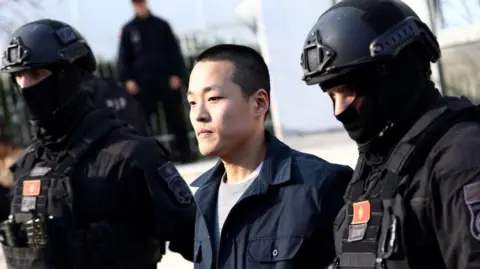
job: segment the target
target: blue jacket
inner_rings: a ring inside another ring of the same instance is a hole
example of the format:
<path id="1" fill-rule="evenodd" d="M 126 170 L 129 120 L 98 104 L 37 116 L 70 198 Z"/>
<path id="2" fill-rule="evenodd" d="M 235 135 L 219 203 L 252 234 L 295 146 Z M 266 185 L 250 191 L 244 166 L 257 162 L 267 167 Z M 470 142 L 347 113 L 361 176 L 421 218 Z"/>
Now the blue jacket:
<path id="1" fill-rule="evenodd" d="M 292 149 L 271 135 L 267 135 L 267 154 L 258 178 L 254 181 L 233 208 L 224 223 L 220 240 L 220 250 L 217 256 L 214 252 L 213 234 L 216 228 L 215 219 L 218 187 L 225 170 L 221 161 L 191 184 L 199 188 L 195 195 L 198 208 L 195 229 L 194 257 L 195 269 L 229 268 L 246 269 L 251 268 L 274 269 L 301 268 L 325 268 L 335 257 L 333 234 L 333 221 L 343 205 L 343 197 L 346 186 L 352 175 L 352 169 L 347 166 L 332 164 L 315 156 L 297 151 Z"/>

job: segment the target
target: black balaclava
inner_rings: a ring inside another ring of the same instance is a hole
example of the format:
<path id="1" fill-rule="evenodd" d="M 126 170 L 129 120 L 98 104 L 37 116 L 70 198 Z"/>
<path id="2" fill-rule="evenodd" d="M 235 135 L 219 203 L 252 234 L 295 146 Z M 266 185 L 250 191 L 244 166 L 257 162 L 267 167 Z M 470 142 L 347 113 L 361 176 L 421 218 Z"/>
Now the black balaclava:
<path id="1" fill-rule="evenodd" d="M 362 148 L 373 143 L 380 144 L 383 150 L 389 150 L 406 132 L 413 122 L 417 119 L 437 100 L 440 95 L 430 80 L 428 60 L 423 59 L 414 49 L 410 49 L 398 55 L 395 59 L 370 67 L 356 76 L 353 83 L 358 96 L 363 96 L 364 100 L 358 113 L 351 104 L 347 109 L 336 117 L 343 124 L 349 135 Z"/>
<path id="2" fill-rule="evenodd" d="M 28 87 L 19 90 L 30 113 L 31 119 L 38 129 L 37 137 L 41 139 L 53 141 L 64 136 L 81 121 L 86 114 L 92 107 L 86 95 L 78 88 L 83 76 L 81 71 L 75 64 L 60 68 L 60 67 L 49 68 L 52 74 L 35 85 Z"/>
<path id="3" fill-rule="evenodd" d="M 336 116 L 336 117 L 342 124 L 351 138 L 358 143 L 362 144 L 370 140 L 378 134 L 386 126 L 388 121 L 380 111 L 380 107 L 378 98 L 371 96 L 371 88 L 373 85 L 369 85 L 362 79 L 354 79 L 350 86 L 354 88 L 356 92 L 356 97 L 352 104 L 347 107 L 343 112 Z M 360 107 L 360 111 L 358 111 L 354 108 L 356 104 L 361 98 L 363 98 L 363 102 Z"/>

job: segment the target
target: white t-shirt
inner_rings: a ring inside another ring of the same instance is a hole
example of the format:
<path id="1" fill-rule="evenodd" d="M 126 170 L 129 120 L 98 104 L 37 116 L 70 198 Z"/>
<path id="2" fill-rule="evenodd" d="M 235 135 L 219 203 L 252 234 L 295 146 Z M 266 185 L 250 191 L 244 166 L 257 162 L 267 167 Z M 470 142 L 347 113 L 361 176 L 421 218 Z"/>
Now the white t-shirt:
<path id="1" fill-rule="evenodd" d="M 236 183 L 226 183 L 226 172 L 223 176 L 218 190 L 217 203 L 216 221 L 217 227 L 216 231 L 217 231 L 215 238 L 217 249 L 219 245 L 221 232 L 226 219 L 231 210 L 248 188 L 254 181 L 258 176 L 260 172 L 263 165 L 263 161 L 250 175 L 240 182 Z"/>

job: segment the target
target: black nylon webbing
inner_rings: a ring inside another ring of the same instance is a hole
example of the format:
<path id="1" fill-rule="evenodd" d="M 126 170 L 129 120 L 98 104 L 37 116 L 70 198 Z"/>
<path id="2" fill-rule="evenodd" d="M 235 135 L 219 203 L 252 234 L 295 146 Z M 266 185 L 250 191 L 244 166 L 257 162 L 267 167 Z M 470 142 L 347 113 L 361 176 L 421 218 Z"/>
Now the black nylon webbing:
<path id="1" fill-rule="evenodd" d="M 428 154 L 431 149 L 440 138 L 452 127 L 454 122 L 468 111 L 469 111 L 475 107 L 469 102 L 461 99 L 460 100 L 448 103 L 443 106 L 439 107 L 428 112 L 418 120 L 397 145 L 387 162 L 386 169 L 398 175 L 404 174 L 410 163 L 412 155 L 418 155 L 419 151 L 423 155 Z M 417 156 L 416 160 L 420 161 Z"/>
<path id="2" fill-rule="evenodd" d="M 91 144 L 97 143 L 113 131 L 117 129 L 126 125 L 126 124 L 116 121 L 112 123 L 114 124 L 102 125 L 98 127 L 95 132 L 87 133 L 86 137 L 82 139 L 80 143 L 68 150 L 64 158 L 55 169 L 56 172 L 63 174 L 69 173 L 74 166 L 74 164 L 78 162 L 80 157 L 84 155 L 87 151 L 94 148 Z"/>
<path id="3" fill-rule="evenodd" d="M 38 146 L 38 141 L 35 141 L 25 149 L 21 157 L 18 158 L 18 159 L 9 169 L 12 173 L 16 179 L 24 176 L 24 174 L 19 175 L 17 170 L 20 164 L 21 166 L 22 167 L 28 167 L 30 168 L 34 166 L 36 159 L 31 157 L 32 155 L 36 155 L 36 151 Z"/>
<path id="4" fill-rule="evenodd" d="M 414 173 L 424 162 L 431 150 L 440 139 L 450 130 L 454 123 L 467 113 L 473 107 L 471 103 L 460 100 L 431 111 L 421 118 L 404 137 L 388 159 L 386 166 L 386 174 L 382 184 L 383 188 L 380 197 L 384 199 L 390 199 L 394 197 L 400 182 L 407 173 Z"/>
<path id="5" fill-rule="evenodd" d="M 364 156 L 360 155 L 355 168 L 349 188 L 346 192 L 346 197 L 345 197 L 348 201 L 352 201 L 355 202 L 363 193 L 363 181 L 361 180 L 362 176 L 364 173 L 365 165 L 366 161 Z"/>

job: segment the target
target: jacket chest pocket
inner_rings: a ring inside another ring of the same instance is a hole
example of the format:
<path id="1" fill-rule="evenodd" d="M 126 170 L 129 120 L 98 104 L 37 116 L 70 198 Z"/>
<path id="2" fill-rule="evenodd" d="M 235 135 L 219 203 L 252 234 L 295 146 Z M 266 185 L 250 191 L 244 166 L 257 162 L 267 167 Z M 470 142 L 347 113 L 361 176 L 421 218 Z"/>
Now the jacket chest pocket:
<path id="1" fill-rule="evenodd" d="M 303 241 L 303 236 L 292 236 L 294 237 L 274 238 L 260 238 L 249 241 L 248 246 L 248 260 L 249 268 L 269 268 L 282 269 L 293 268 L 295 259 L 301 248 Z"/>

